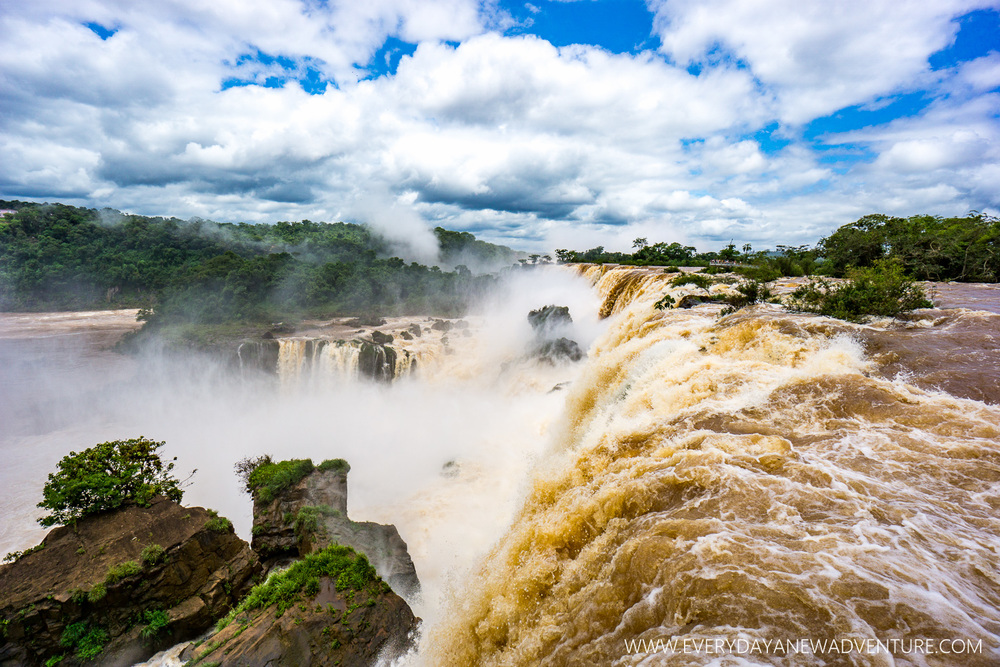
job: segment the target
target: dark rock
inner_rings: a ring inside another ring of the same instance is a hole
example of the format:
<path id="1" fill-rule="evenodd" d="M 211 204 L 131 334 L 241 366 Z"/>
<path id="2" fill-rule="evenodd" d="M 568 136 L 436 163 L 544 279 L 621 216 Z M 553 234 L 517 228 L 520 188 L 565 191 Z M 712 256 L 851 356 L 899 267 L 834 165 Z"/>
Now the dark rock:
<path id="1" fill-rule="evenodd" d="M 374 343 L 383 345 L 392 343 L 394 339 L 392 335 L 381 332 L 376 330 L 372 332 L 371 337 Z"/>
<path id="2" fill-rule="evenodd" d="M 108 642 L 98 659 L 101 665 L 132 665 L 171 645 L 198 637 L 239 600 L 262 570 L 255 554 L 235 535 L 230 524 L 202 508 L 182 506 L 164 498 L 156 498 L 148 508 L 132 506 L 82 519 L 74 525 L 55 528 L 43 539 L 44 547 L 0 568 L 0 618 L 5 629 L 0 650 L 0 665 L 38 665 L 55 656 L 67 655 L 60 665 L 80 664 L 60 641 L 68 626 L 84 622 L 91 629 L 106 633 Z M 170 623 L 155 637 L 143 638 L 140 633 L 146 624 L 144 613 L 154 610 L 165 611 Z M 131 561 L 137 564 L 135 572 L 116 580 L 108 577 L 109 569 Z M 143 558 L 144 548 L 162 546 L 162 558 Z"/>
<path id="3" fill-rule="evenodd" d="M 377 578 L 361 590 L 338 590 L 337 582 L 330 576 L 320 576 L 314 592 L 303 592 L 284 610 L 277 604 L 236 615 L 226 627 L 183 656 L 201 664 L 216 664 L 235 667 L 332 665 L 366 667 L 375 664 L 380 657 L 388 662 L 411 647 L 418 621 L 404 601 Z"/>
<path id="4" fill-rule="evenodd" d="M 359 375 L 381 382 L 391 382 L 395 376 L 396 353 L 394 349 L 383 344 L 361 341 L 358 363 Z"/>
<path id="5" fill-rule="evenodd" d="M 270 332 L 272 336 L 277 335 L 287 335 L 295 333 L 296 330 L 294 326 L 283 322 L 272 323 Z"/>
<path id="6" fill-rule="evenodd" d="M 266 568 L 271 568 L 282 558 L 305 556 L 334 543 L 349 546 L 366 555 L 378 573 L 397 592 L 411 600 L 419 593 L 420 585 L 405 543 L 394 526 L 367 522 L 357 523 L 347 518 L 347 470 L 323 470 L 317 468 L 268 503 L 261 502 L 255 493 L 252 548 L 259 554 Z"/>
<path id="7" fill-rule="evenodd" d="M 431 329 L 436 331 L 447 332 L 452 329 L 452 323 L 448 321 L 444 320 L 436 320 L 431 324 Z"/>
<path id="8" fill-rule="evenodd" d="M 535 337 L 530 349 L 529 355 L 547 363 L 553 364 L 563 361 L 578 361 L 586 355 L 574 340 L 561 336 L 557 337 L 559 333 L 568 329 L 573 324 L 568 307 L 562 306 L 548 305 L 540 309 L 531 311 L 528 315 L 528 320 L 534 331 Z"/>
<path id="9" fill-rule="evenodd" d="M 279 356 L 280 343 L 272 338 L 264 338 L 260 340 L 243 341 L 238 346 L 236 355 L 240 371 L 261 371 L 271 374 L 276 374 Z"/>
<path id="10" fill-rule="evenodd" d="M 407 340 L 408 341 L 413 340 L 414 337 L 409 331 L 405 330 L 401 332 L 400 331 L 400 336 L 403 340 Z"/>
<path id="11" fill-rule="evenodd" d="M 564 306 L 548 305 L 540 309 L 530 311 L 528 315 L 528 320 L 535 332 L 540 333 L 562 326 L 569 326 L 573 321 L 569 312 L 569 308 Z"/>
<path id="12" fill-rule="evenodd" d="M 533 354 L 541 360 L 551 363 L 565 360 L 574 361 L 579 361 L 585 356 L 578 344 L 574 340 L 563 337 L 555 340 L 551 340 L 545 341 L 536 346 Z"/>
<path id="13" fill-rule="evenodd" d="M 703 303 L 703 299 L 697 295 L 689 294 L 680 298 L 674 308 L 683 309 L 688 309 L 700 304 Z"/>
<path id="14" fill-rule="evenodd" d="M 410 325 L 406 330 L 415 337 L 422 337 L 422 331 L 420 325 L 414 323 Z"/>

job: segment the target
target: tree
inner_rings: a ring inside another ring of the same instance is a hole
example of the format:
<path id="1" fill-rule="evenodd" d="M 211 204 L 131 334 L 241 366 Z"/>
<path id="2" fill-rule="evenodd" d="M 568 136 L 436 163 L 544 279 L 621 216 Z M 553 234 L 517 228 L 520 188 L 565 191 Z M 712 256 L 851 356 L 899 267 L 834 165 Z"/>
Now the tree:
<path id="1" fill-rule="evenodd" d="M 633 242 L 632 247 L 639 250 L 645 247 L 648 243 L 647 238 L 643 237 L 638 237 Z"/>
<path id="2" fill-rule="evenodd" d="M 146 507 L 154 496 L 163 495 L 179 503 L 183 494 L 178 480 L 171 475 L 174 462 L 164 463 L 156 450 L 166 443 L 140 438 L 101 443 L 79 453 L 71 452 L 59 462 L 57 472 L 48 474 L 48 480 L 43 489 L 43 501 L 37 505 L 52 512 L 37 521 L 43 526 L 71 523 L 86 516 L 133 504 Z"/>

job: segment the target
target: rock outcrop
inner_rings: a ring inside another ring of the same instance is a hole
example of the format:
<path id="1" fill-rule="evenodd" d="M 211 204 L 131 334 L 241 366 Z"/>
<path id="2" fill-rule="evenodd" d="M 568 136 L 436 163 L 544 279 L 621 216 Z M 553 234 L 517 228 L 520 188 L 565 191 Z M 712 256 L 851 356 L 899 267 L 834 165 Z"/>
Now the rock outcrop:
<path id="1" fill-rule="evenodd" d="M 327 461 L 314 468 L 309 460 L 296 462 L 299 473 L 285 478 L 295 480 L 286 487 L 272 491 L 263 487 L 250 489 L 254 499 L 252 539 L 252 548 L 258 553 L 266 568 L 315 552 L 331 544 L 347 545 L 366 556 L 380 576 L 387 581 L 394 591 L 412 601 L 419 593 L 420 587 L 416 572 L 405 543 L 394 526 L 367 522 L 354 522 L 347 517 L 347 475 L 351 467 L 342 460 Z M 266 465 L 292 467 L 288 461 Z"/>
<path id="2" fill-rule="evenodd" d="M 527 319 L 531 325 L 535 335 L 529 354 L 537 359 L 552 364 L 562 361 L 579 361 L 586 355 L 575 341 L 562 335 L 570 330 L 573 321 L 568 308 L 564 306 L 548 305 L 542 308 L 529 312 Z"/>
<path id="3" fill-rule="evenodd" d="M 132 665 L 173 644 L 199 636 L 239 600 L 262 570 L 256 554 L 236 536 L 229 521 L 203 508 L 182 506 L 164 498 L 156 498 L 149 507 L 131 506 L 79 520 L 75 525 L 56 528 L 46 536 L 40 546 L 13 563 L 0 566 L 0 625 L 2 629 L 0 665 L 39 665 L 63 655 L 60 665 L 73 665 L 96 658 L 101 665 Z"/>
<path id="4" fill-rule="evenodd" d="M 405 602 L 380 579 L 365 558 L 347 547 L 332 545 L 297 562 L 287 570 L 274 575 L 261 585 L 221 624 L 226 626 L 182 656 L 197 664 L 211 664 L 223 667 L 256 667 L 264 665 L 307 667 L 317 665 L 369 667 L 380 658 L 391 659 L 409 648 L 418 622 Z"/>

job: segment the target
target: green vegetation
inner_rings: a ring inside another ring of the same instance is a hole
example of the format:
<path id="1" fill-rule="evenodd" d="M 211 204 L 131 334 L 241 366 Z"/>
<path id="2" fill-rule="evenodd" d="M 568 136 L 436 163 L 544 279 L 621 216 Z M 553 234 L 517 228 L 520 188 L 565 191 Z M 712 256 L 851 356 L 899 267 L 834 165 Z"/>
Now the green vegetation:
<path id="1" fill-rule="evenodd" d="M 794 310 L 817 313 L 858 323 L 871 316 L 893 317 L 916 308 L 932 307 L 921 288 L 906 276 L 900 261 L 884 260 L 875 260 L 872 267 L 861 269 L 853 269 L 848 272 L 850 281 L 835 285 L 825 280 L 815 281 L 794 291 L 787 302 L 788 306 Z"/>
<path id="2" fill-rule="evenodd" d="M 332 470 L 346 474 L 350 471 L 351 467 L 347 461 L 341 458 L 329 459 L 325 460 L 318 465 L 317 469 L 321 471 L 327 471 Z"/>
<path id="3" fill-rule="evenodd" d="M 0 206 L 18 210 L 0 226 L 0 310 L 25 310 L 141 307 L 141 316 L 153 330 L 191 322 L 209 324 L 291 321 L 304 317 L 373 312 L 461 315 L 470 299 L 493 284 L 494 277 L 473 274 L 462 265 L 452 273 L 393 257 L 390 244 L 364 226 L 344 223 L 280 222 L 270 225 L 233 224 L 128 215 L 107 208 L 100 211 L 57 204 L 43 205 L 8 200 Z M 437 230 L 444 261 L 495 267 L 515 261 L 512 250 L 476 240 L 471 234 Z"/>
<path id="4" fill-rule="evenodd" d="M 254 467 L 248 476 L 246 485 L 255 498 L 263 503 L 270 503 L 282 492 L 298 482 L 315 469 L 314 463 L 309 459 L 296 459 L 277 462 L 272 462 L 269 456 Z"/>
<path id="5" fill-rule="evenodd" d="M 141 553 L 140 559 L 143 565 L 149 567 L 153 566 L 161 562 L 165 559 L 165 550 L 160 544 L 151 544 L 145 547 Z"/>
<path id="6" fill-rule="evenodd" d="M 720 312 L 720 316 L 725 316 L 743 308 L 767 301 L 775 297 L 765 283 L 754 280 L 749 280 L 736 285 L 735 289 L 739 294 L 727 297 L 726 301 L 729 305 Z"/>
<path id="7" fill-rule="evenodd" d="M 711 278 L 697 273 L 686 273 L 677 276 L 670 280 L 669 284 L 672 286 L 680 286 L 686 284 L 692 284 L 699 288 L 708 289 L 714 282 Z"/>
<path id="8" fill-rule="evenodd" d="M 366 557 L 345 546 L 331 545 L 296 562 L 287 570 L 270 576 L 267 581 L 254 587 L 244 600 L 216 627 L 219 631 L 238 616 L 253 610 L 266 608 L 275 605 L 278 617 L 306 596 L 313 596 L 320 591 L 320 577 L 329 577 L 334 580 L 337 591 L 359 592 L 366 591 L 373 595 L 385 591 L 387 587 L 378 576 Z"/>
<path id="9" fill-rule="evenodd" d="M 87 595 L 87 600 L 92 603 L 95 603 L 103 599 L 106 595 L 107 591 L 105 583 L 101 582 L 93 586 Z"/>
<path id="10" fill-rule="evenodd" d="M 38 544 L 22 551 L 14 551 L 6 554 L 3 559 L 4 562 L 11 562 L 16 561 L 30 554 L 38 551 L 44 549 L 46 543 L 42 542 Z"/>
<path id="11" fill-rule="evenodd" d="M 897 259 L 906 274 L 918 280 L 950 280 L 972 282 L 995 282 L 1000 280 L 1000 219 L 973 212 L 966 217 L 946 218 L 923 216 L 900 218 L 881 215 L 869 215 L 842 227 L 820 242 L 820 251 L 829 263 L 829 274 L 839 277 L 847 275 L 850 268 L 874 266 L 879 259 Z"/>
<path id="12" fill-rule="evenodd" d="M 92 626 L 87 622 L 81 621 L 67 626 L 60 639 L 61 645 L 74 651 L 77 658 L 82 661 L 91 660 L 100 654 L 109 640 L 108 632 L 98 625 Z"/>
<path id="13" fill-rule="evenodd" d="M 748 244 L 740 250 L 731 243 L 717 251 L 697 253 L 693 247 L 662 243 L 649 245 L 645 239 L 636 239 L 633 253 L 606 252 L 602 246 L 582 252 L 562 249 L 555 253 L 560 262 L 613 263 L 632 265 L 667 265 L 670 271 L 679 265 L 708 267 L 702 273 L 711 274 L 733 271 L 757 282 L 767 282 L 782 276 L 796 277 L 815 275 L 847 276 L 850 269 L 872 267 L 880 259 L 898 260 L 906 274 L 917 280 L 984 282 L 1000 282 L 1000 219 L 974 212 L 964 217 L 943 218 L 923 215 L 900 218 L 877 214 L 865 216 L 841 227 L 814 247 L 777 245 L 775 250 L 754 252 Z M 736 262 L 738 266 L 711 266 L 713 260 Z"/>
<path id="14" fill-rule="evenodd" d="M 338 511 L 327 505 L 320 505 L 316 506 L 302 506 L 296 514 L 293 524 L 293 528 L 297 535 L 304 537 L 308 534 L 314 534 L 319 531 L 321 527 L 320 520 L 323 517 L 340 515 Z"/>
<path id="15" fill-rule="evenodd" d="M 130 576 L 138 574 L 142 571 L 142 566 L 136 561 L 127 561 L 111 566 L 108 571 L 105 580 L 105 584 L 113 584 Z"/>
<path id="16" fill-rule="evenodd" d="M 656 302 L 654 303 L 654 307 L 659 310 L 664 310 L 672 307 L 676 304 L 676 300 L 669 294 L 664 294 L 664 296 Z"/>
<path id="17" fill-rule="evenodd" d="M 140 630 L 140 635 L 145 639 L 150 640 L 154 639 L 169 625 L 170 621 L 168 614 L 161 610 L 146 610 L 143 614 L 143 619 L 146 623 L 145 627 Z"/>
<path id="18" fill-rule="evenodd" d="M 48 480 L 43 489 L 43 501 L 37 505 L 51 512 L 37 521 L 43 526 L 70 523 L 88 515 L 111 510 L 130 504 L 146 506 L 155 495 L 162 495 L 179 502 L 183 494 L 177 479 L 170 475 L 175 463 L 164 463 L 156 451 L 165 443 L 140 438 L 102 443 L 78 453 L 72 452 L 59 461 L 57 472 L 48 474 Z"/>
<path id="19" fill-rule="evenodd" d="M 232 522 L 228 518 L 220 516 L 217 511 L 211 509 L 207 510 L 210 518 L 205 524 L 205 528 L 212 531 L 222 533 L 232 532 L 233 528 Z"/>
<path id="20" fill-rule="evenodd" d="M 45 667 L 53 667 L 61 662 L 65 657 L 64 655 L 60 654 L 61 655 L 52 656 L 44 663 Z"/>

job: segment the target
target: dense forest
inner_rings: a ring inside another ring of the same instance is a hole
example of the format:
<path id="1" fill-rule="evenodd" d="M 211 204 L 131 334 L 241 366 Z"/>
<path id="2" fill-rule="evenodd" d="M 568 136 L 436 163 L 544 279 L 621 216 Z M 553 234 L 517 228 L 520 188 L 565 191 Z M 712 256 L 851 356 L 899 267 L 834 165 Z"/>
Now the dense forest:
<path id="1" fill-rule="evenodd" d="M 650 244 L 643 238 L 634 240 L 635 253 L 606 252 L 601 246 L 581 252 L 563 249 L 555 250 L 560 262 L 613 263 L 630 265 L 681 266 L 709 266 L 718 261 L 739 264 L 734 270 L 758 280 L 769 280 L 782 276 L 799 276 L 816 274 L 843 277 L 853 269 L 871 267 L 881 260 L 897 261 L 909 276 L 918 280 L 979 282 L 1000 282 L 1000 219 L 973 212 L 964 217 L 944 218 L 924 215 L 901 218 L 877 214 L 865 216 L 838 229 L 815 246 L 777 246 L 777 250 L 755 251 L 747 244 L 741 250 L 731 243 L 719 251 L 698 253 L 694 247 L 662 242 Z"/>
<path id="2" fill-rule="evenodd" d="M 365 225 L 303 221 L 269 224 L 233 224 L 128 215 L 110 209 L 96 210 L 63 205 L 0 201 L 0 208 L 17 211 L 0 219 L 0 310 L 45 310 L 140 307 L 144 319 L 164 323 L 177 321 L 206 323 L 268 321 L 377 312 L 381 314 L 447 314 L 461 312 L 472 297 L 494 284 L 492 275 L 474 275 L 460 260 L 479 267 L 500 267 L 516 264 L 516 254 L 508 248 L 479 241 L 472 234 L 435 229 L 441 248 L 441 264 L 454 271 L 408 262 L 392 255 L 392 246 Z"/>

